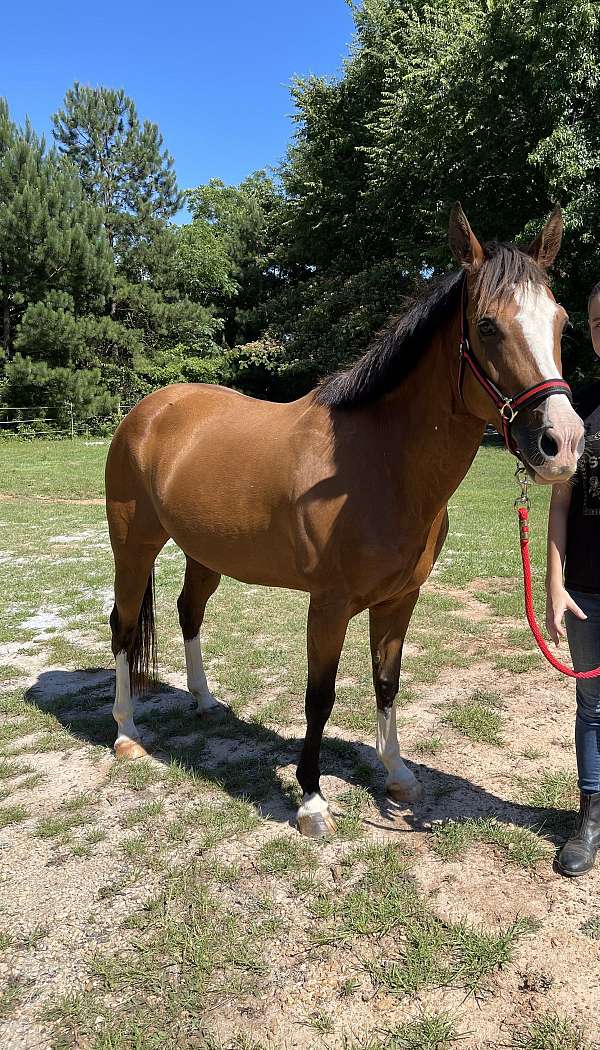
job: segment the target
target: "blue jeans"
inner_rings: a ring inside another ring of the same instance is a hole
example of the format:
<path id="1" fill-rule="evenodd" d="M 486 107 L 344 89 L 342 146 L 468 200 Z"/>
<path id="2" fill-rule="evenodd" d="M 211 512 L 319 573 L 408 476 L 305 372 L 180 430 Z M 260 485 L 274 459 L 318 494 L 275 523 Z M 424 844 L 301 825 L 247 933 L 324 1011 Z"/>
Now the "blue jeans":
<path id="1" fill-rule="evenodd" d="M 576 686 L 577 709 L 575 727 L 575 738 L 579 783 L 580 790 L 585 793 L 600 793 L 600 676 L 592 679 L 578 679 Z M 579 619 L 572 613 L 566 610 L 565 619 L 569 646 L 574 668 L 578 671 L 589 670 L 600 666 L 600 594 L 570 590 L 571 597 L 588 617 L 585 621 Z"/>

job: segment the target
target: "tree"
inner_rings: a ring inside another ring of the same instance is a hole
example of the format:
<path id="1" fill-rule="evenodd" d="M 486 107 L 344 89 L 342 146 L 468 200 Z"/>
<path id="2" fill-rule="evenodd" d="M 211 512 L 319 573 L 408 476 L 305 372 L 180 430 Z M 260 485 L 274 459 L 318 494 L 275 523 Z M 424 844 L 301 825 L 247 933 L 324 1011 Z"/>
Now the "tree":
<path id="1" fill-rule="evenodd" d="M 256 339 L 264 330 L 267 318 L 267 305 L 281 281 L 274 254 L 282 196 L 274 181 L 261 170 L 249 176 L 237 186 L 226 186 L 219 178 L 186 192 L 186 200 L 193 217 L 192 223 L 181 231 L 181 248 L 188 251 L 191 244 L 196 246 L 197 258 L 203 278 L 211 277 L 213 284 L 205 290 L 215 308 L 224 321 L 224 338 L 229 347 Z"/>
<path id="2" fill-rule="evenodd" d="M 355 12 L 357 37 L 342 78 L 334 81 L 311 77 L 295 83 L 297 134 L 281 173 L 287 197 L 281 260 L 293 277 L 273 326 L 304 370 L 307 385 L 323 370 L 362 349 L 381 319 L 381 306 L 387 295 L 390 312 L 401 308 L 404 296 L 421 283 L 424 274 L 440 273 L 447 267 L 446 224 L 451 202 L 461 199 L 475 228 L 485 236 L 528 242 L 557 199 L 565 206 L 567 234 L 555 275 L 556 289 L 578 324 L 570 365 L 577 356 L 588 289 L 600 275 L 600 242 L 596 235 L 600 217 L 598 181 L 600 113 L 600 8 L 590 0 L 448 0 L 442 4 L 419 0 L 366 0 Z M 348 334 L 345 352 L 340 345 L 339 332 Z"/>
<path id="3" fill-rule="evenodd" d="M 222 325 L 205 303 L 204 289 L 211 281 L 198 272 L 204 262 L 192 245 L 183 243 L 178 229 L 170 224 L 182 202 L 170 156 L 156 124 L 140 120 L 134 103 L 122 90 L 84 87 L 77 83 L 67 92 L 63 109 L 54 115 L 54 135 L 62 152 L 77 166 L 88 196 L 102 208 L 106 230 L 114 252 L 116 275 L 110 306 L 110 317 L 142 341 L 143 351 L 129 361 L 130 370 L 135 368 L 146 384 L 154 384 L 161 373 L 166 354 L 171 382 L 184 377 L 183 354 L 215 360 L 206 373 L 219 376 L 216 362 L 223 362 L 219 341 Z M 130 376 L 129 386 L 136 387 Z"/>
<path id="4" fill-rule="evenodd" d="M 72 318 L 102 310 L 110 292 L 113 270 L 112 257 L 102 223 L 102 213 L 85 196 L 75 171 L 69 163 L 52 151 L 47 152 L 44 141 L 36 136 L 28 123 L 22 131 L 11 122 L 6 101 L 0 98 L 0 299 L 2 314 L 2 342 L 5 356 L 10 357 L 13 353 L 18 325 L 29 304 L 39 302 L 52 293 L 67 293 Z"/>
<path id="5" fill-rule="evenodd" d="M 61 151 L 76 165 L 87 193 L 103 210 L 106 230 L 120 269 L 130 267 L 133 273 L 143 265 L 145 246 L 156 230 L 162 228 L 177 212 L 182 201 L 177 187 L 172 158 L 163 146 L 163 140 L 157 125 L 148 121 L 140 122 L 134 102 L 121 90 L 85 87 L 76 82 L 66 93 L 64 105 L 53 117 L 54 135 Z"/>

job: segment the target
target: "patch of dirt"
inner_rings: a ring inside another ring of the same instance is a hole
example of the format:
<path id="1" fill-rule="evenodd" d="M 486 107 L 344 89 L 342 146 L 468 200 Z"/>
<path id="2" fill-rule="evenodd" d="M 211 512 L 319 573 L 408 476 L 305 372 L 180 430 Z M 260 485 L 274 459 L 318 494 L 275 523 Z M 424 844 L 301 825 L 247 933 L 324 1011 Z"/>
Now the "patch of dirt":
<path id="1" fill-rule="evenodd" d="M 0 502 L 14 502 L 12 501 L 27 502 L 34 501 L 51 504 L 63 504 L 104 506 L 105 502 L 105 498 L 68 498 L 52 497 L 30 494 L 22 494 L 0 493 Z"/>
<path id="2" fill-rule="evenodd" d="M 210 885 L 216 901 L 244 929 L 261 914 L 278 921 L 263 948 L 265 970 L 253 975 L 245 971 L 197 1023 L 232 1047 L 237 1032 L 273 1050 L 343 1049 L 345 1040 L 377 1039 L 425 1010 L 448 1012 L 455 1020 L 464 1050 L 494 1050 L 511 1045 L 512 1031 L 551 1010 L 588 1023 L 589 1039 L 596 1039 L 594 1019 L 600 1014 L 600 965 L 598 943 L 581 931 L 586 921 L 597 914 L 600 868 L 582 880 L 562 880 L 548 859 L 523 869 L 491 845 L 476 843 L 447 861 L 434 851 L 434 831 L 440 822 L 490 816 L 512 828 L 535 828 L 551 844 L 560 842 L 561 810 L 527 805 L 528 788 L 549 771 L 574 771 L 574 754 L 566 745 L 574 721 L 574 687 L 541 665 L 525 675 L 495 668 L 493 658 L 511 650 L 504 640 L 508 621 L 494 619 L 484 639 L 489 651 L 460 668 L 445 667 L 434 684 L 411 683 L 417 697 L 401 707 L 400 748 L 424 787 L 424 799 L 412 808 L 385 798 L 383 772 L 370 737 L 328 726 L 321 784 L 341 827 L 348 812 L 348 789 L 368 782 L 370 794 L 363 799 L 357 838 L 314 845 L 315 870 L 265 872 L 261 850 L 284 835 L 297 845 L 292 798 L 299 729 L 294 713 L 277 727 L 256 725 L 251 716 L 288 690 L 265 668 L 260 696 L 241 713 L 212 722 L 195 719 L 182 674 L 170 675 L 165 688 L 139 706 L 144 740 L 157 742 L 148 780 L 115 764 L 110 749 L 92 737 L 99 719 L 112 732 L 108 709 L 114 674 L 105 670 L 70 672 L 49 665 L 31 641 L 0 646 L 0 656 L 22 668 L 30 699 L 64 723 L 90 716 L 70 749 L 18 755 L 43 776 L 32 788 L 26 786 L 27 773 L 15 778 L 7 805 L 24 806 L 28 815 L 0 831 L 0 932 L 12 938 L 0 955 L 0 981 L 22 980 L 18 1004 L 0 1025 L 0 1044 L 4 1050 L 50 1049 L 52 1029 L 42 1017 L 48 1005 L 73 992 L 120 1008 L 130 986 L 107 990 L 97 963 L 122 950 L 134 962 L 136 945 L 151 936 L 158 914 L 142 907 L 160 892 L 170 869 L 197 864 L 235 867 L 234 878 L 215 876 Z M 404 943 L 398 931 L 331 942 L 320 938 L 325 922 L 316 906 L 323 899 L 338 900 L 360 877 L 345 861 L 363 847 L 384 844 L 400 847 L 422 899 L 440 920 L 494 933 L 523 918 L 539 925 L 516 942 L 512 959 L 489 974 L 476 995 L 460 987 L 423 987 L 411 996 L 391 992 L 368 976 L 368 962 L 403 959 Z M 443 723 L 449 703 L 466 699 L 477 690 L 498 695 L 504 746 L 474 742 Z M 209 844 L 188 814 L 223 793 L 232 810 L 242 796 L 252 802 L 260 818 L 252 830 L 237 829 Z M 460 591 L 435 584 L 432 590 L 455 600 L 460 615 L 483 623 L 489 615 L 476 593 L 491 586 L 487 579 Z M 90 799 L 82 821 L 66 832 L 43 835 L 39 821 L 64 818 L 70 803 L 83 793 Z M 212 659 L 216 695 L 226 697 L 226 664 Z M 442 749 L 429 756 L 415 746 L 440 736 Z M 189 776 L 171 776 L 171 760 L 193 764 Z M 82 1031 L 65 1045 L 89 1050 L 91 1038 Z M 137 822 L 140 806 L 156 804 L 154 816 Z M 338 683 L 352 689 L 357 680 L 349 674 Z M 228 780 L 233 766 L 240 778 L 235 787 Z M 161 738 L 160 714 L 167 728 Z"/>

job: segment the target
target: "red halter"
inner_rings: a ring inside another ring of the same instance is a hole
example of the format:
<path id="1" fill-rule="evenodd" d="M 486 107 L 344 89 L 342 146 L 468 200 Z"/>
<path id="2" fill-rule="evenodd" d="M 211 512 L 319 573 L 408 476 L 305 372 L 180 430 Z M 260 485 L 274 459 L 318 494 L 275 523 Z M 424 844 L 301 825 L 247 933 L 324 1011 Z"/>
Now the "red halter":
<path id="1" fill-rule="evenodd" d="M 466 277 L 463 281 L 461 297 L 461 340 L 459 354 L 458 391 L 464 405 L 463 387 L 466 365 L 494 403 L 501 417 L 504 442 L 507 449 L 516 456 L 519 452 L 511 434 L 510 427 L 517 415 L 523 408 L 532 407 L 553 394 L 565 394 L 572 403 L 572 392 L 568 383 L 560 378 L 545 380 L 510 397 L 505 396 L 483 369 L 470 346 L 468 335 Z"/>

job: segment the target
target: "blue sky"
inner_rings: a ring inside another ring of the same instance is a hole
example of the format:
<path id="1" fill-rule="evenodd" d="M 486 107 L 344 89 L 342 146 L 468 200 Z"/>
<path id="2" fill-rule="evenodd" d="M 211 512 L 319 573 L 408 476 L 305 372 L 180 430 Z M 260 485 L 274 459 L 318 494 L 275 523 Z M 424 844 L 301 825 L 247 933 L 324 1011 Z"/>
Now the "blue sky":
<path id="1" fill-rule="evenodd" d="M 88 5 L 82 0 L 23 0 L 6 5 L 2 16 L 3 48 L 0 93 L 7 96 L 12 118 L 21 123 L 28 114 L 36 130 L 49 134 L 51 115 L 60 105 L 65 92 L 75 79 L 87 84 L 123 87 L 136 102 L 140 115 L 158 123 L 174 160 L 179 182 L 184 189 L 217 176 L 228 182 L 236 182 L 255 169 L 278 164 L 292 133 L 289 85 L 294 73 L 334 74 L 339 72 L 353 32 L 352 16 L 344 0 L 176 0 L 159 6 L 136 0 L 106 0 Z"/>

